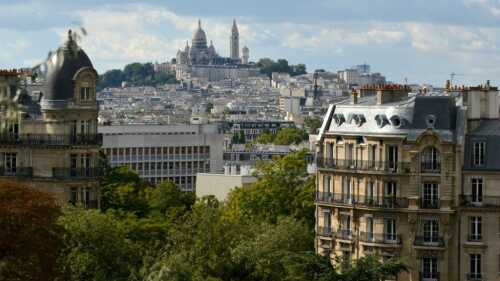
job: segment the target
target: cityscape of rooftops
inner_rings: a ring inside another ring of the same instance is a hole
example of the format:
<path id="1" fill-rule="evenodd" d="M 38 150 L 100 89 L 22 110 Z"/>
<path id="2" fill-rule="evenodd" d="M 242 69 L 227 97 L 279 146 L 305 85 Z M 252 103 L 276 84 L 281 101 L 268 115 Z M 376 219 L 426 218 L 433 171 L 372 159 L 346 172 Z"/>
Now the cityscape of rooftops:
<path id="1" fill-rule="evenodd" d="M 6 41 L 0 45 L 0 281 L 35 280 L 112 281 L 116 280 L 215 281 L 291 280 L 298 281 L 388 281 L 497 281 L 500 270 L 500 93 L 500 4 L 499 0 L 375 1 L 316 0 L 236 1 L 38 0 L 0 1 L 0 33 Z"/>

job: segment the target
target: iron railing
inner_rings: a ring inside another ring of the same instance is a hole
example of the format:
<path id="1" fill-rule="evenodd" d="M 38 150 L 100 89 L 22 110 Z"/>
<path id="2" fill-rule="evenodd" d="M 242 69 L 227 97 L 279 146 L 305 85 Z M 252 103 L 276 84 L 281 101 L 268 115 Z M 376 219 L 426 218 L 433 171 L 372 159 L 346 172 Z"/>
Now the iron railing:
<path id="1" fill-rule="evenodd" d="M 0 134 L 0 144 L 19 145 L 102 145 L 103 138 L 102 134 L 68 135 L 70 134 Z"/>
<path id="2" fill-rule="evenodd" d="M 390 233 L 383 233 L 363 232 L 361 231 L 359 235 L 359 240 L 365 242 L 383 244 L 401 244 L 402 239 L 400 234 Z"/>
<path id="3" fill-rule="evenodd" d="M 425 209 L 439 209 L 440 207 L 440 200 L 436 198 L 437 199 L 433 199 L 425 198 L 426 197 L 419 199 L 420 203 L 420 208 Z"/>
<path id="4" fill-rule="evenodd" d="M 460 202 L 462 206 L 473 207 L 500 207 L 500 196 L 479 196 L 465 195 L 461 195 L 460 198 Z"/>
<path id="5" fill-rule="evenodd" d="M 317 165 L 319 168 L 323 168 L 343 170 L 364 171 L 375 171 L 389 173 L 409 173 L 411 164 L 410 162 L 388 161 L 377 161 L 365 160 L 343 159 L 337 159 L 318 157 L 317 160 Z"/>
<path id="6" fill-rule="evenodd" d="M 31 178 L 33 175 L 33 168 L 31 167 L 16 167 L 13 169 L 6 169 L 2 167 L 0 167 L 0 176 L 10 177 L 27 178 Z"/>
<path id="7" fill-rule="evenodd" d="M 353 236 L 353 234 L 352 230 L 344 229 L 338 229 L 335 234 L 335 238 L 346 240 L 352 240 Z"/>
<path id="8" fill-rule="evenodd" d="M 440 279 L 440 273 L 438 272 L 419 272 L 419 280 L 422 281 L 439 281 Z"/>
<path id="9" fill-rule="evenodd" d="M 469 234 L 467 237 L 468 241 L 471 242 L 478 242 L 482 240 L 482 235 L 478 233 L 479 234 Z"/>
<path id="10" fill-rule="evenodd" d="M 95 167 L 85 168 L 72 168 L 60 167 L 57 167 L 53 168 L 53 177 L 59 179 L 78 179 L 93 178 L 97 178 L 103 175 L 103 170 L 104 169 Z"/>
<path id="11" fill-rule="evenodd" d="M 483 274 L 481 273 L 469 273 L 465 275 L 467 276 L 466 277 L 468 281 L 483 281 Z"/>
<path id="12" fill-rule="evenodd" d="M 316 202 L 330 204 L 334 203 L 343 204 L 354 204 L 367 207 L 380 208 L 408 208 L 409 202 L 408 198 L 400 197 L 375 197 L 362 195 L 354 196 L 351 194 L 334 193 L 318 191 L 316 195 Z"/>
<path id="13" fill-rule="evenodd" d="M 441 166 L 439 161 L 424 161 L 426 162 L 421 162 L 421 172 L 424 173 L 440 173 L 441 170 Z"/>
<path id="14" fill-rule="evenodd" d="M 322 226 L 318 227 L 318 235 L 323 236 L 332 236 L 332 228 L 330 227 L 320 227 Z"/>
<path id="15" fill-rule="evenodd" d="M 442 236 L 416 236 L 415 238 L 414 245 L 417 246 L 436 247 L 444 247 L 444 240 Z"/>

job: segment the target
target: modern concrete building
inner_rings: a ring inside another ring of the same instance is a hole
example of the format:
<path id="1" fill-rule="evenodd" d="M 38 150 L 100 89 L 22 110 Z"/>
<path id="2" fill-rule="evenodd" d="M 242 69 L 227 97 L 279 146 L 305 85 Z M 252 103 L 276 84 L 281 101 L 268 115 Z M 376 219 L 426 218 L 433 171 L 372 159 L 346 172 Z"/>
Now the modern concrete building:
<path id="1" fill-rule="evenodd" d="M 99 132 L 103 134 L 103 149 L 109 163 L 112 167 L 121 166 L 127 166 L 138 173 L 140 177 L 154 184 L 167 180 L 174 182 L 184 191 L 195 191 L 196 173 L 214 173 L 223 171 L 223 134 L 219 132 L 218 126 L 213 124 L 185 125 L 180 125 L 133 125 L 105 126 L 99 127 Z"/>
<path id="2" fill-rule="evenodd" d="M 196 180 L 196 195 L 199 199 L 204 196 L 211 195 L 215 196 L 219 201 L 224 201 L 227 197 L 230 191 L 237 187 L 245 187 L 249 185 L 257 180 L 257 178 L 251 175 L 218 173 L 214 174 L 210 173 L 198 173 Z"/>
<path id="3" fill-rule="evenodd" d="M 50 53 L 46 61 L 26 74 L 13 71 L 0 71 L 0 164 L 0 180 L 16 180 L 34 188 L 54 194 L 60 203 L 79 202 L 88 207 L 98 207 L 98 203 L 100 167 L 99 152 L 103 137 L 97 133 L 97 123 L 98 109 L 95 92 L 95 87 L 98 76 L 88 55 L 78 46 L 70 30 L 67 41 L 54 52 Z"/>
<path id="4" fill-rule="evenodd" d="M 459 253 L 457 241 L 457 210 L 460 191 L 462 154 L 465 114 L 463 107 L 457 106 L 454 98 L 449 96 L 409 96 L 407 86 L 388 85 L 375 88 L 364 88 L 358 93 L 353 94 L 352 105 L 331 105 L 325 117 L 318 139 L 317 165 L 316 230 L 316 249 L 319 254 L 330 255 L 333 263 L 335 256 L 348 261 L 370 254 L 377 254 L 383 258 L 400 257 L 410 268 L 410 272 L 400 274 L 396 280 L 459 280 L 456 260 Z"/>

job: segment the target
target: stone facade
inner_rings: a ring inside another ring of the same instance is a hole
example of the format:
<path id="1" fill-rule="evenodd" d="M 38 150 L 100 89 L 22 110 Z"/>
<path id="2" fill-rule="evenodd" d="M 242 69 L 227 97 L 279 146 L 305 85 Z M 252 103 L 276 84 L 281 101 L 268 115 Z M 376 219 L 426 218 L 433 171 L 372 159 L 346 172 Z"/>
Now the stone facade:
<path id="1" fill-rule="evenodd" d="M 101 135 L 97 134 L 97 123 L 98 109 L 95 92 L 95 86 L 98 76 L 85 52 L 74 41 L 70 32 L 68 41 L 56 51 L 50 54 L 46 62 L 34 69 L 32 73 L 0 73 L 1 116 L 0 120 L 0 179 L 5 180 L 16 180 L 43 191 L 54 193 L 59 202 L 80 202 L 89 207 L 98 207 L 99 178 L 101 171 L 99 167 L 100 163 L 99 152 L 102 141 Z"/>

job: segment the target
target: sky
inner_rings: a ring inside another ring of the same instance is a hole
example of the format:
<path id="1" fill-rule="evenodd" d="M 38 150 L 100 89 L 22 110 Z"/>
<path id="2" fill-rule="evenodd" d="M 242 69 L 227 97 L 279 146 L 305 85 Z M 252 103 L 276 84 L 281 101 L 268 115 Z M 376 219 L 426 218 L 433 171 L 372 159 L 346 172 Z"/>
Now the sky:
<path id="1" fill-rule="evenodd" d="M 452 73 L 456 73 L 454 83 L 477 85 L 491 79 L 493 85 L 500 85 L 500 0 L 239 0 L 142 0 L 110 0 L 106 1 L 88 0 L 0 0 L 0 68 L 30 67 L 42 61 L 65 40 L 68 28 L 85 27 L 88 36 L 82 36 L 80 44 L 92 60 L 99 73 L 135 62 L 161 62 L 170 60 L 192 35 L 200 18 L 209 41 L 213 40 L 217 52 L 224 56 L 229 56 L 229 36 L 233 18 L 237 20 L 240 32 L 240 46 L 249 46 L 251 60 L 267 57 L 275 59 L 285 58 L 291 63 L 305 63 L 310 71 L 318 68 L 334 71 L 343 69 L 366 62 L 370 64 L 373 72 L 380 72 L 393 82 L 424 83 L 442 86 Z"/>

